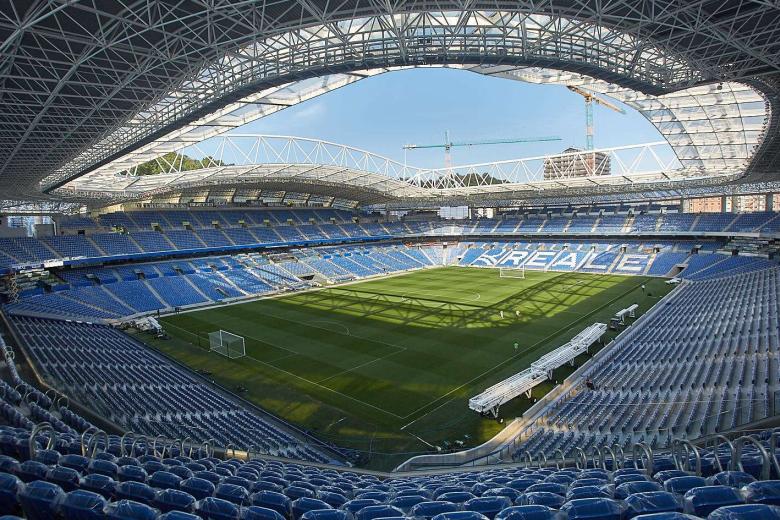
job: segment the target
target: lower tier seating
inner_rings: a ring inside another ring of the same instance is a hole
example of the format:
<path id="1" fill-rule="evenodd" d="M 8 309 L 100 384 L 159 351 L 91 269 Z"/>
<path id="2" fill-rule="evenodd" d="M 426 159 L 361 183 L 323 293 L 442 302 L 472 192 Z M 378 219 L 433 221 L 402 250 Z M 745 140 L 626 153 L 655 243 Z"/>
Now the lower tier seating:
<path id="1" fill-rule="evenodd" d="M 627 449 L 636 442 L 644 442 L 653 447 L 666 447 L 672 437 L 696 437 L 732 429 L 770 416 L 777 410 L 780 381 L 780 269 L 774 268 L 699 282 L 689 282 L 680 287 L 660 306 L 655 307 L 584 368 L 574 388 L 544 408 L 527 432 L 518 452 L 554 454 L 558 449 L 571 456 L 577 446 L 587 449 L 600 445 L 617 445 Z M 588 378 L 593 386 L 589 389 L 583 384 Z"/>
<path id="2" fill-rule="evenodd" d="M 101 416 L 131 431 L 153 437 L 159 435 L 173 439 L 189 438 L 201 442 L 211 439 L 221 445 L 253 446 L 269 453 L 297 459 L 326 462 L 334 458 L 314 445 L 311 439 L 299 437 L 279 421 L 251 412 L 164 358 L 153 353 L 132 338 L 113 328 L 101 325 L 20 317 L 11 320 L 18 334 L 25 342 L 32 361 L 49 384 L 82 403 L 87 404 Z"/>
<path id="3" fill-rule="evenodd" d="M 199 447 L 173 445 L 160 448 L 148 442 L 134 443 L 131 449 L 117 437 L 95 437 L 95 451 L 89 456 L 81 455 L 81 444 L 75 435 L 65 434 L 53 439 L 38 431 L 30 443 L 31 431 L 4 426 L 0 428 L 0 515 L 21 515 L 30 520 L 62 519 L 69 520 L 372 520 L 383 518 L 426 520 L 604 520 L 644 519 L 775 520 L 780 518 L 780 480 L 758 480 L 748 466 L 741 470 L 694 473 L 677 468 L 667 455 L 656 459 L 657 472 L 631 461 L 621 468 L 583 467 L 530 467 L 478 468 L 460 472 L 411 475 L 376 474 L 262 459 L 219 458 Z M 745 464 L 754 453 L 746 453 Z"/>

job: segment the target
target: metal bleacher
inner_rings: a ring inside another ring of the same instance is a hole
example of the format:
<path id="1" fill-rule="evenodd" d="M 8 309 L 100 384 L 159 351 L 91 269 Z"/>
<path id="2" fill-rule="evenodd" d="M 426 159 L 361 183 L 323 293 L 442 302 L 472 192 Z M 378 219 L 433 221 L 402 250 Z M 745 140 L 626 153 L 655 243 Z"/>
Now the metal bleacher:
<path id="1" fill-rule="evenodd" d="M 542 382 L 551 378 L 554 370 L 559 367 L 571 362 L 579 355 L 586 352 L 591 345 L 600 339 L 607 329 L 607 325 L 602 323 L 595 323 L 582 331 L 564 345 L 546 354 L 536 361 L 532 363 L 530 367 L 490 387 L 478 395 L 469 399 L 469 408 L 482 414 L 489 413 L 496 417 L 500 406 L 524 393 L 529 393 L 531 389 Z"/>

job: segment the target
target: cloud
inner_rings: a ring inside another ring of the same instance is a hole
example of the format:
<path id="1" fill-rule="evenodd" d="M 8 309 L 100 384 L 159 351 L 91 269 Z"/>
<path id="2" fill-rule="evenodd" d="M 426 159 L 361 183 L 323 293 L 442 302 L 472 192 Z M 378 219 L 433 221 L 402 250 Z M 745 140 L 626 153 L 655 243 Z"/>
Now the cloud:
<path id="1" fill-rule="evenodd" d="M 326 112 L 326 108 L 324 104 L 320 102 L 305 102 L 299 106 L 302 107 L 295 111 L 293 118 L 296 123 L 309 122 L 319 119 L 324 116 Z"/>

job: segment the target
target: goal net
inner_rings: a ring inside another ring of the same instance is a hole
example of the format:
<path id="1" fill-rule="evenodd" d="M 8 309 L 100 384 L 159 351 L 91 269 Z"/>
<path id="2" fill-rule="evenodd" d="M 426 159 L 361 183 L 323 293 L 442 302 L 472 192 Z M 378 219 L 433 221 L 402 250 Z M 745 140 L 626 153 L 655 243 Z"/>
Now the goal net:
<path id="1" fill-rule="evenodd" d="M 525 279 L 525 266 L 520 266 L 518 267 L 499 267 L 499 274 L 500 278 L 514 278 Z"/>
<path id="2" fill-rule="evenodd" d="M 221 330 L 209 333 L 210 350 L 229 358 L 234 359 L 245 356 L 245 345 L 244 338 L 226 331 Z"/>

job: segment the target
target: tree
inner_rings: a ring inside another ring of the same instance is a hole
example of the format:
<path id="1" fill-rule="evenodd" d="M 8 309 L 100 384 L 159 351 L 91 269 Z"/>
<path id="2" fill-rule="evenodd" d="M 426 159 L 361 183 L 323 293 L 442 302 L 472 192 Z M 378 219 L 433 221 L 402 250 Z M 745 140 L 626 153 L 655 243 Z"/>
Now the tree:
<path id="1" fill-rule="evenodd" d="M 187 171 L 216 166 L 227 166 L 231 165 L 210 156 L 206 156 L 201 159 L 195 159 L 186 155 L 174 152 L 170 152 L 157 159 L 152 160 L 142 164 L 136 168 L 136 175 L 142 176 L 145 175 L 154 175 L 168 171 L 168 165 L 175 165 L 179 167 L 181 171 Z"/>

